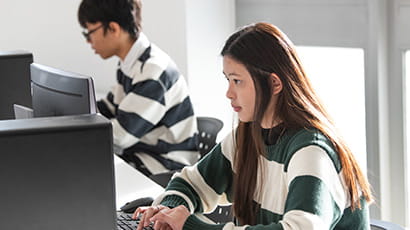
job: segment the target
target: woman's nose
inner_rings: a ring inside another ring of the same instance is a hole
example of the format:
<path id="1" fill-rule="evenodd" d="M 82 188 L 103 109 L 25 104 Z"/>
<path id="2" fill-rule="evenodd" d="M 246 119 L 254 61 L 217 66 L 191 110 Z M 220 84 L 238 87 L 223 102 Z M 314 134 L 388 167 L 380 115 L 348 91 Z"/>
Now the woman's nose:
<path id="1" fill-rule="evenodd" d="M 234 95 L 233 91 L 231 87 L 231 85 L 230 83 L 226 92 L 226 97 L 229 99 L 233 99 Z"/>

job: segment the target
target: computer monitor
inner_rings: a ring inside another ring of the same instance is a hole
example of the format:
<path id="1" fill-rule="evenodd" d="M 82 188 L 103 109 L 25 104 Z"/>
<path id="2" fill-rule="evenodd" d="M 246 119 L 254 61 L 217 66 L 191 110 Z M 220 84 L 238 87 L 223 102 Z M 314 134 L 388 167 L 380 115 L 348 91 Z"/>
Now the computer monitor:
<path id="1" fill-rule="evenodd" d="M 14 119 L 13 104 L 17 104 L 22 105 L 27 107 L 31 107 L 32 103 L 30 83 L 30 65 L 33 61 L 33 56 L 30 52 L 24 51 L 10 51 L 4 52 L 0 51 L 0 120 L 9 119 Z"/>
<path id="2" fill-rule="evenodd" d="M 0 216 L 0 229 L 37 229 L 48 230 L 97 229 L 110 230 L 115 229 L 115 181 L 112 148 L 112 127 L 110 121 L 101 115 L 97 114 L 80 115 L 0 121 L 0 143 L 1 149 L 0 172 L 0 202 L 2 210 Z"/>
<path id="3" fill-rule="evenodd" d="M 96 113 L 97 110 L 96 103 L 94 86 L 92 78 L 87 76 L 43 65 L 36 63 L 30 65 L 32 88 L 32 104 L 34 115 L 34 117 L 63 116 L 67 115 L 90 114 Z"/>

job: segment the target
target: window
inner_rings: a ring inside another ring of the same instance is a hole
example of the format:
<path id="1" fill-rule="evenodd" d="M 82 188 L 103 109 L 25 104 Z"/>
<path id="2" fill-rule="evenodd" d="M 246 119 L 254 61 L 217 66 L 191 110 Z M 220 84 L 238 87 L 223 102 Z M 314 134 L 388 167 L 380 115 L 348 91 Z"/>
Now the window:
<path id="1" fill-rule="evenodd" d="M 308 76 L 311 80 L 314 88 L 332 117 L 337 127 L 355 156 L 362 168 L 366 171 L 366 148 L 365 99 L 364 76 L 364 50 L 357 48 L 316 47 L 297 46 L 297 49 L 302 63 Z"/>

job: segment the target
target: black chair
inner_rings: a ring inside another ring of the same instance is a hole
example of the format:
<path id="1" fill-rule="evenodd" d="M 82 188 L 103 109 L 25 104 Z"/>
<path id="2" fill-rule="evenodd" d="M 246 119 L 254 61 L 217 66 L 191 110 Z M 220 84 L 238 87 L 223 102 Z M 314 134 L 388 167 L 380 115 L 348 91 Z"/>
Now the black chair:
<path id="1" fill-rule="evenodd" d="M 199 153 L 200 151 L 201 158 L 209 152 L 216 144 L 216 139 L 219 132 L 223 126 L 223 122 L 217 118 L 207 117 L 197 117 L 198 137 L 198 146 L 197 146 Z M 150 176 L 150 179 L 157 183 L 163 187 L 166 187 L 172 176 L 172 175 L 179 170 L 174 171 L 156 174 Z"/>
<path id="2" fill-rule="evenodd" d="M 379 220 L 371 219 L 371 230 L 404 230 L 405 228 L 391 222 L 383 221 Z"/>
<path id="3" fill-rule="evenodd" d="M 209 152 L 216 144 L 216 139 L 219 132 L 222 128 L 224 123 L 220 120 L 216 118 L 208 117 L 197 117 L 197 121 L 199 136 L 199 141 L 198 148 L 201 155 L 201 158 Z"/>
<path id="4" fill-rule="evenodd" d="M 216 141 L 217 135 L 223 126 L 223 122 L 218 119 L 210 117 L 197 117 L 197 122 L 199 134 L 199 141 L 198 148 L 202 158 L 216 145 Z M 227 206 L 219 206 L 211 213 L 204 215 L 215 223 L 223 223 L 228 222 L 234 220 L 231 211 L 231 205 Z"/>

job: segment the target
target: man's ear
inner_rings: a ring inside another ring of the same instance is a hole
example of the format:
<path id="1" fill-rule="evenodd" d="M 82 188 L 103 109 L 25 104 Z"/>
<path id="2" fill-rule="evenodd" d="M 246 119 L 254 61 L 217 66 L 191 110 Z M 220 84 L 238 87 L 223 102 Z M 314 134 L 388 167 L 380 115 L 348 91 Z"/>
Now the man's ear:
<path id="1" fill-rule="evenodd" d="M 272 73 L 271 75 L 271 79 L 273 87 L 273 94 L 275 95 L 279 94 L 282 90 L 283 89 L 283 85 L 281 80 L 276 74 Z"/>
<path id="2" fill-rule="evenodd" d="M 121 28 L 119 24 L 115 22 L 110 22 L 108 26 L 108 31 L 109 31 L 115 35 L 118 34 L 120 34 L 121 30 Z"/>

